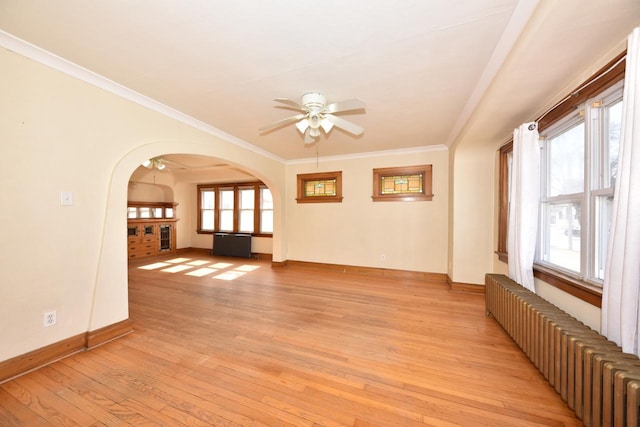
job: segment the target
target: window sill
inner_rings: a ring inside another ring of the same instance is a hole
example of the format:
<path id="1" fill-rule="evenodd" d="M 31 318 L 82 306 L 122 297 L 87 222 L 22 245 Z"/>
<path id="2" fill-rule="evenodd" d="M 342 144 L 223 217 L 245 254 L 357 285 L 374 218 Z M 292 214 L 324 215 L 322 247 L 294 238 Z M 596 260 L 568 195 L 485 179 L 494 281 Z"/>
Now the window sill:
<path id="1" fill-rule="evenodd" d="M 433 194 L 425 195 L 404 195 L 400 194 L 398 195 L 382 195 L 372 196 L 373 202 L 386 201 L 402 201 L 406 202 L 417 201 L 431 201 L 433 197 Z"/>
<path id="2" fill-rule="evenodd" d="M 330 196 L 324 196 L 320 197 L 308 197 L 296 198 L 297 203 L 341 203 L 343 199 L 343 197 L 339 196 L 338 197 Z"/>
<path id="3" fill-rule="evenodd" d="M 571 295 L 596 307 L 601 308 L 602 304 L 602 291 L 599 289 L 583 281 L 576 279 L 544 266 L 534 264 L 534 277 L 535 277 Z M 508 263 L 508 256 L 506 253 L 496 252 L 500 261 Z"/>
<path id="4" fill-rule="evenodd" d="M 543 266 L 538 265 L 534 265 L 534 276 L 539 279 L 544 281 L 555 287 L 564 291 L 586 302 L 599 308 L 602 306 L 602 291 L 585 282 L 568 276 Z"/>
<path id="5" fill-rule="evenodd" d="M 197 235 L 198 234 L 207 234 L 211 235 L 215 233 L 239 234 L 249 234 L 253 237 L 261 237 L 272 238 L 274 234 L 270 233 L 247 233 L 241 232 L 235 233 L 231 231 L 222 231 L 200 230 L 196 230 Z"/>

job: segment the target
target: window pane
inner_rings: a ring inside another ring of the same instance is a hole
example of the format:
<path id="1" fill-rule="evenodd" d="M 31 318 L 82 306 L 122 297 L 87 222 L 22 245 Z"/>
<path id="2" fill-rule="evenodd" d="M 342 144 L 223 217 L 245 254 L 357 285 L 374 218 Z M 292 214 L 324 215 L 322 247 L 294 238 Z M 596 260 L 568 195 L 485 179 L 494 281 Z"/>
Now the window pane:
<path id="1" fill-rule="evenodd" d="M 325 180 L 310 180 L 305 182 L 305 196 L 310 197 L 336 196 L 336 192 L 337 188 L 335 179 L 327 179 Z"/>
<path id="2" fill-rule="evenodd" d="M 165 217 L 168 218 L 173 218 L 173 208 L 167 208 L 169 207 L 165 208 Z"/>
<path id="3" fill-rule="evenodd" d="M 203 190 L 201 193 L 201 197 L 202 209 L 214 209 L 215 205 L 215 192 L 212 190 Z"/>
<path id="4" fill-rule="evenodd" d="M 618 166 L 619 146 L 621 129 L 622 111 L 622 101 L 621 101 L 614 104 L 606 109 L 607 119 L 607 133 L 608 137 L 606 142 L 608 145 L 608 158 L 605 167 L 609 170 L 605 170 L 605 187 L 614 187 L 616 181 Z"/>
<path id="5" fill-rule="evenodd" d="M 273 233 L 273 211 L 271 210 L 263 210 L 261 213 L 261 220 L 260 222 L 261 230 L 259 230 L 263 233 Z"/>
<path id="6" fill-rule="evenodd" d="M 252 233 L 254 229 L 254 210 L 241 210 L 240 213 L 240 217 L 239 232 L 245 232 Z"/>
<path id="7" fill-rule="evenodd" d="M 127 219 L 128 218 L 137 218 L 138 214 L 138 209 L 135 207 L 128 207 Z"/>
<path id="8" fill-rule="evenodd" d="M 254 195 L 255 193 L 253 189 L 242 189 L 238 192 L 240 192 L 240 209 L 253 209 L 254 207 Z"/>
<path id="9" fill-rule="evenodd" d="M 572 128 L 548 141 L 549 169 L 548 196 L 554 196 L 581 193 L 584 191 L 584 122 Z"/>
<path id="10" fill-rule="evenodd" d="M 224 210 L 220 211 L 220 229 L 223 231 L 233 231 L 233 210 Z"/>
<path id="11" fill-rule="evenodd" d="M 395 194 L 418 193 L 422 193 L 423 178 L 422 174 L 415 174 L 413 175 L 383 176 L 381 178 L 381 194 Z"/>
<path id="12" fill-rule="evenodd" d="M 604 280 L 604 273 L 606 265 L 607 248 L 610 230 L 612 209 L 613 207 L 613 195 L 608 195 L 606 196 L 600 196 L 596 198 L 596 222 L 595 249 L 594 276 L 599 279 Z"/>
<path id="13" fill-rule="evenodd" d="M 141 207 L 140 209 L 139 207 L 140 218 L 151 218 L 151 211 L 149 207 Z"/>
<path id="14" fill-rule="evenodd" d="M 202 223 L 201 225 L 203 230 L 209 230 L 213 231 L 214 229 L 214 211 L 212 210 L 203 210 L 202 213 Z"/>
<path id="15" fill-rule="evenodd" d="M 220 190 L 220 204 L 221 204 L 220 208 L 223 209 L 233 209 L 234 207 L 234 191 L 232 190 Z"/>
<path id="16" fill-rule="evenodd" d="M 264 209 L 273 209 L 273 200 L 271 192 L 268 188 L 265 188 L 261 189 L 261 208 Z"/>
<path id="17" fill-rule="evenodd" d="M 580 224 L 580 203 L 547 203 L 543 204 L 542 221 L 542 260 L 576 272 L 580 272 L 581 227 Z"/>

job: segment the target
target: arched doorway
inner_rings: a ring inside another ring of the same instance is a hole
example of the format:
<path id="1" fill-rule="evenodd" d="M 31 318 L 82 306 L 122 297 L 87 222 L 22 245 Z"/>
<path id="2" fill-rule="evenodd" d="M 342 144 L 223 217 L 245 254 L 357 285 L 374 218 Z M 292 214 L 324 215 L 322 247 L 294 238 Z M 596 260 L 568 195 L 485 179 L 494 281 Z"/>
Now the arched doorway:
<path id="1" fill-rule="evenodd" d="M 127 273 L 126 212 L 130 178 L 134 172 L 145 160 L 172 153 L 210 157 L 220 159 L 228 164 L 254 176 L 268 186 L 273 196 L 274 210 L 274 221 L 272 247 L 273 261 L 284 261 L 284 220 L 283 216 L 284 182 L 284 163 L 265 158 L 242 148 L 221 156 L 214 144 L 186 142 L 157 142 L 141 146 L 126 154 L 114 167 L 108 188 L 105 213 L 95 287 L 91 312 L 90 330 L 96 330 L 128 319 L 128 280 Z"/>

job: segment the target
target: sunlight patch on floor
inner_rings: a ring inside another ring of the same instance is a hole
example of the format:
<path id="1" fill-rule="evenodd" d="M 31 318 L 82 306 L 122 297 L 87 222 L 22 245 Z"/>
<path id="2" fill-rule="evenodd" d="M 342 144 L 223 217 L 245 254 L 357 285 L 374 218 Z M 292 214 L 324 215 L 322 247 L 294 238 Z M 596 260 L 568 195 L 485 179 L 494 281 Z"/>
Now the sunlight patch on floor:
<path id="1" fill-rule="evenodd" d="M 139 269 L 152 270 L 168 266 L 170 264 L 163 262 L 158 262 L 156 263 L 150 264 L 143 266 L 138 267 Z"/>
<path id="2" fill-rule="evenodd" d="M 205 260 L 195 260 L 187 263 L 188 265 L 195 266 L 201 266 L 209 263 L 211 261 Z"/>
<path id="3" fill-rule="evenodd" d="M 167 262 L 175 264 L 183 263 L 189 261 L 191 261 L 191 258 L 173 258 L 175 259 L 165 261 Z"/>
<path id="4" fill-rule="evenodd" d="M 243 265 L 236 268 L 235 269 L 235 270 L 240 271 L 249 272 L 255 270 L 259 268 L 259 266 L 251 265 Z"/>
<path id="5" fill-rule="evenodd" d="M 175 273 L 183 271 L 192 268 L 192 266 L 186 265 L 177 265 L 161 270 L 164 272 Z"/>
<path id="6" fill-rule="evenodd" d="M 212 264 L 211 260 L 183 257 L 179 257 L 159 262 L 157 262 L 137 267 L 146 270 L 158 270 L 165 273 L 170 273 L 174 274 L 179 273 L 194 277 L 200 277 L 211 276 L 211 278 L 219 280 L 231 281 L 236 279 L 261 267 L 256 265 L 226 262 L 216 262 Z"/>
<path id="7" fill-rule="evenodd" d="M 213 277 L 213 279 L 224 280 L 230 281 L 235 279 L 245 274 L 245 272 L 243 272 L 232 270 L 234 271 L 227 271 Z"/>
<path id="8" fill-rule="evenodd" d="M 201 277 L 214 273 L 218 271 L 217 269 L 209 268 L 201 268 L 196 270 L 185 273 L 185 274 L 190 276 Z"/>
<path id="9" fill-rule="evenodd" d="M 222 269 L 224 269 L 232 266 L 235 264 L 229 263 L 219 262 L 210 266 L 211 268 Z"/>

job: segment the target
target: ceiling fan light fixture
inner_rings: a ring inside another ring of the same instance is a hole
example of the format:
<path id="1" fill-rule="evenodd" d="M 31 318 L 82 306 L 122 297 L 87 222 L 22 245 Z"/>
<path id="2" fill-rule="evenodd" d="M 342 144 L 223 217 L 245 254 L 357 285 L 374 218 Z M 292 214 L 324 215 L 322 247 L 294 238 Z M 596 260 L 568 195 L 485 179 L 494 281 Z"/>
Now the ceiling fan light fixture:
<path id="1" fill-rule="evenodd" d="M 269 125 L 260 128 L 260 132 L 265 132 L 290 124 L 295 123 L 296 128 L 304 135 L 304 140 L 305 144 L 311 144 L 320 136 L 321 130 L 328 134 L 332 129 L 335 126 L 355 136 L 359 136 L 364 132 L 363 128 L 349 121 L 334 115 L 334 113 L 339 113 L 347 111 L 364 110 L 365 104 L 362 100 L 355 98 L 332 103 L 327 105 L 325 96 L 317 92 L 308 92 L 301 96 L 301 103 L 287 98 L 276 98 L 275 101 L 286 105 L 286 108 L 293 108 L 299 110 L 299 114 L 279 120 Z"/>
<path id="2" fill-rule="evenodd" d="M 324 132 L 328 134 L 331 130 L 333 128 L 334 124 L 325 118 L 324 117 L 321 121 L 320 125 L 322 128 Z"/>
<path id="3" fill-rule="evenodd" d="M 309 126 L 313 129 L 319 129 L 321 122 L 323 119 L 322 115 L 319 111 L 317 112 L 315 111 L 309 114 Z"/>
<path id="4" fill-rule="evenodd" d="M 151 169 L 155 168 L 158 170 L 162 170 L 166 168 L 166 166 L 162 160 L 161 158 L 150 158 L 152 159 L 145 160 L 141 165 L 145 167 L 146 168 Z"/>
<path id="5" fill-rule="evenodd" d="M 295 124 L 296 128 L 303 134 L 304 134 L 306 130 L 309 126 L 309 122 L 306 118 L 300 121 Z"/>

